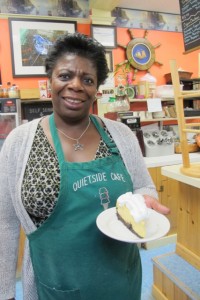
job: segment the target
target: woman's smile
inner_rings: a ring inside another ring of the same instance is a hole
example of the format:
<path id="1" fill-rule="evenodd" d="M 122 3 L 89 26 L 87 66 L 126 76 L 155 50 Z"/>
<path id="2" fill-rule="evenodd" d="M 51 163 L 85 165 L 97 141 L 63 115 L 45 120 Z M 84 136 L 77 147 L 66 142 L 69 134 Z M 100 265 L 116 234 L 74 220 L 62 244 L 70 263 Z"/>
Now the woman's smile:
<path id="1" fill-rule="evenodd" d="M 82 105 L 83 105 L 85 101 L 84 100 L 76 99 L 68 97 L 62 97 L 63 101 L 63 104 L 67 107 L 65 108 L 72 109 L 80 109 Z"/>

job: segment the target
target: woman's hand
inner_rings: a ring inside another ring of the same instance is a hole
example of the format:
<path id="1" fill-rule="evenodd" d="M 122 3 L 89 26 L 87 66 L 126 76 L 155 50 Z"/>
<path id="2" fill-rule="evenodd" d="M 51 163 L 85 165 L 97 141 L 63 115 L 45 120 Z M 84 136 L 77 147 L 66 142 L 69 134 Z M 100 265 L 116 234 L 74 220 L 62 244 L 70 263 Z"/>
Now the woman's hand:
<path id="1" fill-rule="evenodd" d="M 170 209 L 167 207 L 158 202 L 158 200 L 152 197 L 147 195 L 143 195 L 145 199 L 145 202 L 148 208 L 151 208 L 160 213 L 166 215 L 170 213 Z"/>

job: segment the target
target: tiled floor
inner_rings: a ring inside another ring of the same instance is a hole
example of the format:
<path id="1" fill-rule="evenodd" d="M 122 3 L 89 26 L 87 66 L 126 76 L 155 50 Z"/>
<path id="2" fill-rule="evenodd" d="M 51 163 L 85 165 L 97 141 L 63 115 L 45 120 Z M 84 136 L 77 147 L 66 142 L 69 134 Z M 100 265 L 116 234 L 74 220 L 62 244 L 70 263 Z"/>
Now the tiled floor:
<path id="1" fill-rule="evenodd" d="M 142 296 L 142 300 L 154 300 L 153 296 L 151 294 L 152 285 L 153 281 L 153 267 L 152 263 L 151 258 L 165 253 L 171 252 L 175 250 L 175 244 L 169 244 L 169 245 L 161 247 L 148 250 L 146 250 L 142 248 L 140 248 L 141 257 L 142 261 L 143 275 Z M 22 296 L 22 292 L 21 283 L 22 282 L 18 281 L 16 287 L 16 300 L 25 300 Z"/>

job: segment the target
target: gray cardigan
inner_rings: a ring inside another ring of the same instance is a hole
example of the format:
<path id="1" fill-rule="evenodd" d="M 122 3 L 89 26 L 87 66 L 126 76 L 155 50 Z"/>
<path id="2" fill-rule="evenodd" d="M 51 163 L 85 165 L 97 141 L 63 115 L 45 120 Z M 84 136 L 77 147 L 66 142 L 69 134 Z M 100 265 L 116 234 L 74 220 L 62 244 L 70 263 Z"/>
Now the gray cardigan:
<path id="1" fill-rule="evenodd" d="M 16 267 L 19 238 L 20 224 L 27 235 L 36 230 L 36 228 L 22 204 L 21 197 L 21 186 L 25 169 L 39 120 L 41 119 L 37 119 L 17 127 L 9 135 L 3 145 L 0 155 L 0 245 L 0 300 L 4 300 L 14 297 L 15 293 L 16 275 Z M 157 198 L 157 194 L 153 183 L 147 169 L 136 138 L 134 133 L 125 125 L 118 122 L 103 118 L 102 119 L 110 132 L 121 154 L 129 173 L 130 173 L 134 187 L 134 193 L 147 194 Z M 25 252 L 23 262 L 22 280 L 23 286 L 24 299 L 29 300 L 38 300 L 34 279 L 33 271 L 29 253 L 28 241 L 26 239 Z"/>

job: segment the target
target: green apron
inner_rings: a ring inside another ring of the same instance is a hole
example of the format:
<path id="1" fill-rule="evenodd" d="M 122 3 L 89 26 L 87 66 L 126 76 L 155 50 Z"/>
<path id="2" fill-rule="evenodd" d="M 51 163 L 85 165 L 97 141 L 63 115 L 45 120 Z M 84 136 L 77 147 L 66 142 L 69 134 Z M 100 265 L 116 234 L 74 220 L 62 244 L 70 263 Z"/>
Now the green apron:
<path id="1" fill-rule="evenodd" d="M 53 115 L 50 115 L 50 128 L 59 161 L 61 182 L 59 196 L 55 209 L 48 219 L 35 231 L 28 236 L 31 256 L 39 300 L 139 300 L 141 292 L 141 262 L 137 244 L 124 243 L 110 238 L 102 234 L 96 226 L 96 217 L 106 208 L 114 207 L 118 196 L 133 189 L 133 185 L 115 144 L 111 142 L 109 138 L 94 116 L 90 116 L 97 129 L 112 152 L 112 156 L 83 163 L 74 163 L 65 161 L 61 145 L 55 125 Z"/>

